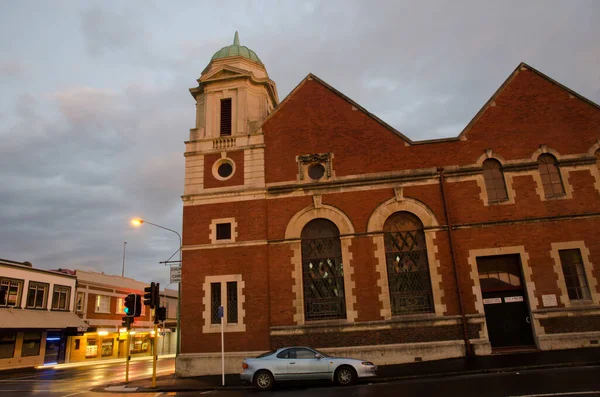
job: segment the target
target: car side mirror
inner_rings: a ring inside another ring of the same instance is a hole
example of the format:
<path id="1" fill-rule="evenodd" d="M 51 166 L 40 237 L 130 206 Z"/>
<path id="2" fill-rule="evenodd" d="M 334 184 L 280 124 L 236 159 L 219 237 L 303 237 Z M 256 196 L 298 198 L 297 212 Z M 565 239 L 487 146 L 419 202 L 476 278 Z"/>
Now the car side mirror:
<path id="1" fill-rule="evenodd" d="M 324 357 L 322 355 L 317 353 L 316 355 L 315 353 L 315 358 L 320 359 Z"/>

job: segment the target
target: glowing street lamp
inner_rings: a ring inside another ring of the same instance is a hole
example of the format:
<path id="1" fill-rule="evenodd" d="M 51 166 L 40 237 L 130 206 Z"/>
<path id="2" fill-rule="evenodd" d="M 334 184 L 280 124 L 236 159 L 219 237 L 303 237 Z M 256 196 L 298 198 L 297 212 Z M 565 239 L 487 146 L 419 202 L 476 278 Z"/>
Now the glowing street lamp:
<path id="1" fill-rule="evenodd" d="M 181 236 L 177 231 L 141 219 L 136 218 L 131 220 L 131 224 L 136 227 L 139 227 L 143 224 L 147 224 L 169 231 L 174 233 L 178 236 L 179 240 L 179 262 L 182 267 L 182 240 Z M 180 322 L 180 314 L 181 292 L 181 281 L 178 284 L 178 291 L 177 314 L 177 336 L 176 351 L 176 355 L 179 355 L 180 349 L 180 342 L 181 335 Z"/>

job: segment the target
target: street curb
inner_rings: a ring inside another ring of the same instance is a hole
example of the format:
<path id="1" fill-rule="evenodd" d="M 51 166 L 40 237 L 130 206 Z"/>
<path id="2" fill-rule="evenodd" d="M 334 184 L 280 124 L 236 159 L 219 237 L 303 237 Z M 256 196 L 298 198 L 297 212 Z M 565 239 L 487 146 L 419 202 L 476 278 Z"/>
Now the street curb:
<path id="1" fill-rule="evenodd" d="M 556 368 L 583 367 L 600 365 L 600 361 L 596 361 L 592 362 L 582 362 L 564 363 L 546 364 L 527 366 L 510 367 L 490 368 L 486 369 L 446 372 L 417 375 L 394 376 L 390 377 L 378 377 L 364 380 L 368 383 L 381 383 L 391 381 L 408 380 L 434 378 L 453 377 L 473 375 L 497 373 L 509 373 L 531 371 L 543 369 Z"/>
<path id="2" fill-rule="evenodd" d="M 366 378 L 360 382 L 364 384 L 383 383 L 393 381 L 442 378 L 497 373 L 509 373 L 531 371 L 543 369 L 554 368 L 583 367 L 600 365 L 600 361 L 584 362 L 561 363 L 514 367 L 491 368 L 478 370 L 472 370 L 448 372 L 435 373 L 419 375 L 411 375 L 399 376 Z M 173 384 L 173 387 L 165 386 L 159 386 L 155 388 L 147 387 L 138 387 L 136 391 L 126 392 L 130 393 L 170 392 L 196 392 L 213 391 L 236 390 L 244 390 L 253 389 L 253 386 L 218 386 L 193 388 L 179 387 Z M 105 391 L 108 386 L 124 386 L 127 384 L 118 384 L 116 385 L 108 385 L 91 389 L 92 392 L 98 392 L 109 393 L 112 391 Z"/>

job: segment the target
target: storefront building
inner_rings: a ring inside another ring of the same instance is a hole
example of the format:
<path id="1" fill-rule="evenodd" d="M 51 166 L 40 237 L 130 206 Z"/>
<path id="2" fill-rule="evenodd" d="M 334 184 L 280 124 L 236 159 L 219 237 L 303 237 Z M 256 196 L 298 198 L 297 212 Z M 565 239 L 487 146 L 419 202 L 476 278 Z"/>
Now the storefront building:
<path id="1" fill-rule="evenodd" d="M 411 140 L 311 73 L 280 104 L 275 84 L 255 52 L 239 44 L 237 33 L 233 44 L 217 51 L 190 92 L 196 101 L 196 122 L 185 148 L 186 170 L 183 203 L 183 247 L 181 329 L 181 353 L 177 359 L 177 375 L 192 376 L 219 372 L 221 321 L 218 308 L 223 305 L 227 372 L 237 372 L 241 358 L 286 345 L 307 345 L 340 355 L 360 356 L 381 365 L 519 350 L 549 350 L 600 346 L 600 133 L 600 107 L 523 62 L 512 73 L 457 137 L 425 141 Z"/>
<path id="2" fill-rule="evenodd" d="M 75 276 L 35 268 L 28 262 L 18 262 L 0 259 L 0 369 L 28 367 L 68 362 L 68 345 L 71 337 L 87 330 L 87 325 L 74 313 L 76 282 Z"/>
<path id="3" fill-rule="evenodd" d="M 60 271 L 73 273 L 77 278 L 77 286 L 75 312 L 89 327 L 87 331 L 81 335 L 72 338 L 69 345 L 69 362 L 75 362 L 121 358 L 126 358 L 126 342 L 128 335 L 127 330 L 121 326 L 124 315 L 123 306 L 125 296 L 131 293 L 144 295 L 144 288 L 149 285 L 130 278 L 94 272 L 88 272 L 79 270 L 71 271 L 60 268 Z M 160 329 L 158 335 L 154 335 L 154 324 L 151 314 L 151 310 L 143 305 L 141 317 L 136 318 L 129 335 L 131 339 L 131 356 L 151 356 L 155 340 L 160 355 L 164 349 L 163 335 L 176 335 L 176 328 Z M 167 354 L 171 353 L 167 342 Z"/>

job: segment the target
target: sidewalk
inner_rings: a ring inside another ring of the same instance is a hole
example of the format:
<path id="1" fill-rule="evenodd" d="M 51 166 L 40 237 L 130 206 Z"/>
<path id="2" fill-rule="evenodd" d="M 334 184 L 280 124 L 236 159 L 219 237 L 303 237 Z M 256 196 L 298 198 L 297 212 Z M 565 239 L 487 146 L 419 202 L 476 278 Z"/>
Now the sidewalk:
<path id="1" fill-rule="evenodd" d="M 600 348 L 579 349 L 555 351 L 518 353 L 475 357 L 470 359 L 460 358 L 404 364 L 380 366 L 376 378 L 369 378 L 366 382 L 370 383 L 385 382 L 396 380 L 416 379 L 504 372 L 513 372 L 549 368 L 600 365 Z M 225 379 L 226 387 L 221 387 L 221 375 L 216 375 L 188 378 L 177 378 L 173 375 L 157 378 L 156 388 L 151 388 L 151 379 L 138 380 L 130 382 L 126 385 L 123 383 L 94 389 L 94 391 L 137 392 L 159 391 L 163 392 L 188 391 L 205 391 L 221 389 L 238 389 L 251 387 L 240 382 L 239 374 L 226 374 Z"/>

